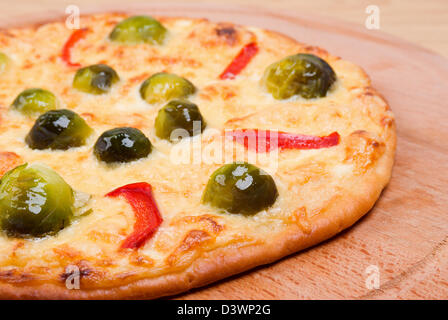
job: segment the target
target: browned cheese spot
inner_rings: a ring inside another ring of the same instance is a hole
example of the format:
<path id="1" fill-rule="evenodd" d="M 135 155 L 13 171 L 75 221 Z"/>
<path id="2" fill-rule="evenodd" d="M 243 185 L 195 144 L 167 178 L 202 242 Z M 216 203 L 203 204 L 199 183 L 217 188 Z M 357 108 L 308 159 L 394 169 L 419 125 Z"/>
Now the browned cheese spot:
<path id="1" fill-rule="evenodd" d="M 358 130 L 351 133 L 345 140 L 345 161 L 353 163 L 356 167 L 358 173 L 363 173 L 375 164 L 377 160 L 381 157 L 385 150 L 385 146 L 384 142 L 380 142 L 374 139 L 370 133 L 366 131 L 362 130 Z"/>
<path id="2" fill-rule="evenodd" d="M 237 26 L 230 23 L 221 23 L 217 24 L 215 28 L 211 29 L 207 23 L 197 25 L 193 31 L 188 35 L 188 40 L 194 40 L 199 41 L 200 45 L 205 49 L 221 47 L 225 47 L 234 48 L 250 42 L 255 41 L 255 35 L 251 32 L 247 30 L 243 30 Z"/>
<path id="3" fill-rule="evenodd" d="M 22 283 L 30 281 L 34 279 L 34 277 L 28 273 L 18 271 L 18 270 L 13 269 L 13 270 L 0 271 L 0 280 L 1 282 L 18 283 Z"/>
<path id="4" fill-rule="evenodd" d="M 154 260 L 153 260 L 149 257 L 137 251 L 133 251 L 129 256 L 129 263 L 135 266 L 146 267 L 150 267 L 154 265 Z"/>
<path id="5" fill-rule="evenodd" d="M 17 166 L 22 163 L 22 160 L 20 156 L 13 152 L 0 152 L 0 176 L 3 176 L 3 174 Z"/>
<path id="6" fill-rule="evenodd" d="M 216 239 L 210 235 L 210 234 L 204 231 L 200 230 L 190 230 L 184 238 L 178 247 L 167 257 L 166 261 L 168 265 L 172 266 L 185 264 L 190 260 L 194 258 L 198 250 L 205 247 L 211 243 Z"/>
<path id="7" fill-rule="evenodd" d="M 288 217 L 288 222 L 293 223 L 298 225 L 303 232 L 307 234 L 311 233 L 312 229 L 312 224 L 308 216 L 307 210 L 306 207 L 301 207 L 297 209 Z"/>
<path id="8" fill-rule="evenodd" d="M 224 229 L 225 228 L 214 220 L 212 215 L 202 215 L 200 216 L 186 216 L 179 219 L 177 219 L 171 222 L 171 225 L 188 225 L 197 224 L 206 229 L 207 231 L 216 235 Z"/>
<path id="9" fill-rule="evenodd" d="M 216 33 L 219 37 L 223 37 L 227 43 L 231 46 L 235 45 L 238 39 L 238 34 L 236 29 L 231 25 L 223 24 L 219 24 L 217 28 L 214 29 Z"/>
<path id="10" fill-rule="evenodd" d="M 237 87 L 230 85 L 222 85 L 214 84 L 205 87 L 201 90 L 200 97 L 205 100 L 212 101 L 217 98 L 219 98 L 223 100 L 224 101 L 228 101 L 234 97 L 236 97 L 238 93 L 237 91 Z"/>
<path id="11" fill-rule="evenodd" d="M 73 264 L 79 269 L 79 273 L 80 277 L 83 282 L 82 283 L 83 288 L 87 288 L 90 287 L 99 281 L 105 279 L 105 274 L 93 268 L 88 261 L 84 260 L 80 260 Z M 73 272 L 67 272 L 67 267 L 70 265 L 66 265 L 64 269 L 59 278 L 63 282 L 65 282 L 69 276 L 73 275 Z"/>
<path id="12" fill-rule="evenodd" d="M 57 254 L 60 257 L 64 259 L 70 259 L 70 260 L 81 256 L 81 252 L 71 247 L 67 244 L 64 244 L 57 247 L 53 248 L 53 252 Z"/>

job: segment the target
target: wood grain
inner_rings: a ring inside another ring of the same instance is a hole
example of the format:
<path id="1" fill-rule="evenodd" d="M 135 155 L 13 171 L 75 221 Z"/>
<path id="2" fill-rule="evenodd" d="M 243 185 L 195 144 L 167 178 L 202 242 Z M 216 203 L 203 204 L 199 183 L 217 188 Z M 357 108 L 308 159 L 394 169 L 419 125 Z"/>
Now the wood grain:
<path id="1" fill-rule="evenodd" d="M 448 211 L 445 205 L 448 199 L 448 60 L 431 52 L 385 34 L 337 21 L 307 14 L 287 14 L 259 9 L 235 8 L 211 5 L 155 5 L 137 6 L 127 5 L 126 10 L 140 13 L 144 11 L 153 14 L 198 17 L 207 17 L 215 21 L 229 21 L 271 29 L 284 33 L 302 42 L 322 46 L 332 53 L 361 65 L 372 78 L 374 86 L 386 97 L 396 116 L 398 135 L 398 147 L 392 180 L 373 210 L 350 229 L 324 243 L 275 263 L 191 292 L 174 298 L 185 299 L 371 299 L 383 298 L 400 299 L 448 299 Z M 380 273 L 380 288 L 371 290 L 366 287 L 366 268 L 371 265 L 378 266 Z M 10 18 L 2 23 L 13 23 L 14 16 Z M 49 12 L 45 18 L 49 18 L 56 13 Z"/>

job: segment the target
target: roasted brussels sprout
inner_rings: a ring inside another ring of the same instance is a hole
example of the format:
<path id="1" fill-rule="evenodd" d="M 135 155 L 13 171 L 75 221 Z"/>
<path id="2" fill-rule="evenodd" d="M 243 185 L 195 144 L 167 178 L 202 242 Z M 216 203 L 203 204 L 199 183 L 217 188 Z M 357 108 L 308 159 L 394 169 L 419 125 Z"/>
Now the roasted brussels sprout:
<path id="1" fill-rule="evenodd" d="M 119 81 L 119 77 L 115 70 L 108 66 L 103 64 L 97 64 L 93 65 L 79 69 L 76 73 L 73 82 L 73 87 L 83 92 L 94 94 L 102 94 L 106 93 L 111 89 L 112 85 Z"/>
<path id="2" fill-rule="evenodd" d="M 124 20 L 117 24 L 109 36 L 110 41 L 130 44 L 139 43 L 162 44 L 166 36 L 167 30 L 162 24 L 153 18 L 148 16 L 134 16 Z"/>
<path id="3" fill-rule="evenodd" d="M 246 215 L 252 215 L 269 207 L 274 204 L 278 196 L 277 188 L 273 179 L 270 175 L 253 165 L 246 163 L 232 163 L 223 166 L 215 171 L 210 178 L 203 195 L 202 201 L 218 208 L 225 210 L 230 213 L 236 213 Z"/>
<path id="4" fill-rule="evenodd" d="M 147 156 L 152 151 L 152 146 L 148 138 L 138 129 L 129 127 L 122 127 L 109 130 L 103 133 L 98 139 L 94 147 L 94 154 L 98 159 L 107 163 L 116 162 L 130 162 Z"/>
<path id="5" fill-rule="evenodd" d="M 72 147 L 78 147 L 84 145 L 86 140 L 93 131 L 79 115 L 72 111 L 65 109 L 61 109 L 57 110 L 51 110 L 39 116 L 34 125 L 26 137 L 25 141 L 31 149 L 54 149 L 65 150 Z"/>
<path id="6" fill-rule="evenodd" d="M 178 138 L 177 132 L 172 132 L 177 129 L 184 129 L 189 136 L 193 136 L 201 133 L 206 126 L 206 124 L 197 106 L 193 103 L 182 100 L 172 100 L 159 111 L 155 121 L 155 133 L 160 138 L 168 140 L 174 140 Z M 181 136 L 183 132 L 178 132 Z"/>
<path id="7" fill-rule="evenodd" d="M 4 72 L 2 71 L 5 71 L 9 63 L 9 59 L 7 55 L 1 52 L 0 53 L 0 74 Z"/>
<path id="8" fill-rule="evenodd" d="M 266 89 L 276 99 L 286 99 L 296 95 L 300 96 L 307 99 L 326 96 L 327 92 L 336 79 L 336 75 L 329 64 L 317 56 L 309 54 L 297 54 L 285 58 L 269 66 L 266 70 L 263 77 L 262 82 Z"/>
<path id="9" fill-rule="evenodd" d="M 153 75 L 143 82 L 140 88 L 140 94 L 143 99 L 149 103 L 161 103 L 169 101 L 173 99 L 185 98 L 194 93 L 196 90 L 195 86 L 188 80 L 177 75 L 163 72 L 161 72 Z"/>
<path id="10" fill-rule="evenodd" d="M 3 231 L 9 236 L 24 237 L 29 236 L 40 237 L 49 234 L 54 234 L 70 224 L 73 213 L 74 194 L 71 188 L 58 174 L 48 167 L 36 164 L 24 164 L 13 169 L 6 173 L 0 180 L 0 224 Z"/>
<path id="11" fill-rule="evenodd" d="M 43 89 L 37 88 L 31 88 L 23 91 L 17 96 L 12 105 L 11 108 L 29 116 L 35 116 L 43 113 L 47 111 L 57 109 L 59 106 L 59 102 L 53 93 Z"/>

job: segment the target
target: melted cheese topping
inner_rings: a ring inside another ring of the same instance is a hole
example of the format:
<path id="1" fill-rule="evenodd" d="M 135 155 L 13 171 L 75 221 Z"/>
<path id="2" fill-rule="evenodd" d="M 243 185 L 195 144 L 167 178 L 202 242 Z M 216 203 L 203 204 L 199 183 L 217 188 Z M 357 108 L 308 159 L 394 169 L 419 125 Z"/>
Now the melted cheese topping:
<path id="1" fill-rule="evenodd" d="M 139 45 L 121 45 L 109 42 L 107 38 L 114 25 L 127 16 L 120 14 L 107 14 L 82 17 L 81 26 L 91 30 L 72 50 L 72 61 L 85 65 L 104 63 L 114 68 L 121 78 L 108 94 L 95 96 L 76 91 L 71 85 L 76 69 L 67 66 L 60 58 L 62 47 L 73 31 L 58 22 L 31 28 L 11 29 L 0 33 L 1 50 L 11 57 L 12 63 L 6 72 L 0 75 L 0 155 L 15 153 L 24 162 L 40 162 L 52 167 L 75 189 L 93 195 L 91 205 L 93 212 L 80 218 L 55 236 L 36 240 L 15 239 L 0 235 L 0 281 L 53 281 L 63 284 L 65 268 L 74 263 L 83 269 L 83 287 L 105 287 L 145 277 L 154 277 L 184 269 L 205 252 L 224 246 L 246 246 L 266 242 L 269 234 L 279 233 L 292 223 L 297 223 L 308 233 L 314 217 L 324 210 L 335 197 L 350 194 L 349 186 L 362 182 L 362 174 L 369 170 L 377 170 L 384 148 L 386 131 L 393 117 L 386 104 L 372 89 L 367 76 L 359 67 L 330 55 L 318 48 L 306 46 L 276 34 L 258 29 L 211 23 L 206 20 L 159 18 L 170 32 L 163 46 Z M 86 146 L 65 151 L 30 150 L 23 140 L 35 121 L 8 109 L 12 102 L 23 89 L 39 87 L 52 91 L 60 100 L 63 108 L 69 108 L 82 116 L 95 131 Z M 200 203 L 202 193 L 211 173 L 227 161 L 253 159 L 254 163 L 271 173 L 281 194 L 273 207 L 252 217 L 225 214 Z M 189 99 L 198 105 L 208 125 L 203 134 L 173 145 L 156 137 L 154 133 L 154 120 L 161 105 L 151 105 L 142 100 L 138 91 L 141 84 L 148 76 L 161 71 L 173 72 L 194 82 L 199 91 Z M 299 52 L 314 53 L 326 60 L 336 72 L 338 80 L 325 98 L 307 100 L 295 98 L 284 101 L 275 100 L 261 88 L 260 80 L 267 66 L 284 57 Z M 237 145 L 235 156 L 226 143 L 222 157 L 215 157 L 215 163 L 191 163 L 192 149 L 213 160 L 213 151 L 223 143 L 219 131 L 226 128 L 246 128 L 273 129 L 311 135 L 326 135 L 337 130 L 343 139 L 337 147 L 315 150 L 292 150 L 266 156 L 275 162 L 267 162 Z M 104 198 L 104 194 L 123 184 L 145 181 L 151 184 L 164 221 L 155 236 L 138 250 L 119 250 L 119 245 L 133 229 L 134 214 L 124 199 Z M 127 164 L 107 165 L 99 162 L 92 154 L 93 145 L 100 133 L 118 126 L 131 126 L 143 130 L 155 147 L 150 157 Z M 235 80 L 218 80 L 219 75 L 243 46 L 252 41 L 257 41 L 260 51 Z M 235 34 L 221 33 L 217 30 L 230 27 L 236 30 Z"/>

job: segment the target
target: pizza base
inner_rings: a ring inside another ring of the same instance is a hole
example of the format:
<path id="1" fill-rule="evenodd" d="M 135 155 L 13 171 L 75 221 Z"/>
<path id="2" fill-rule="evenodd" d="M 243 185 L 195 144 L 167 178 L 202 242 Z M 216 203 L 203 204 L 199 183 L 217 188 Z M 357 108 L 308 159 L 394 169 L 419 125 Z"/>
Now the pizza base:
<path id="1" fill-rule="evenodd" d="M 268 243 L 246 247 L 232 248 L 223 247 L 208 253 L 198 259 L 189 267 L 180 273 L 167 275 L 151 279 L 143 279 L 121 286 L 109 289 L 89 290 L 68 290 L 64 287 L 50 284 L 44 284 L 33 287 L 27 286 L 23 287 L 15 285 L 1 283 L 0 288 L 0 297 L 7 299 L 145 299 L 151 299 L 159 297 L 173 295 L 206 285 L 264 264 L 268 264 L 329 239 L 343 230 L 351 226 L 372 208 L 390 179 L 390 174 L 382 176 L 371 176 L 367 177 L 366 187 L 352 197 L 341 198 L 332 204 L 332 208 L 313 223 L 313 231 L 307 235 L 300 227 L 293 226 L 272 238 Z M 395 135 L 391 134 L 389 143 L 394 146 L 384 156 L 384 160 L 381 165 L 385 172 L 391 172 L 394 160 Z M 355 191 L 359 188 L 354 186 Z"/>
<path id="2" fill-rule="evenodd" d="M 392 170 L 396 145 L 395 125 L 393 119 L 385 124 L 385 132 L 383 136 L 385 151 L 375 165 L 376 169 L 365 172 L 362 176 L 362 184 L 353 184 L 350 188 L 352 192 L 341 197 L 334 198 L 324 212 L 314 217 L 311 222 L 311 229 L 304 231 L 303 226 L 292 224 L 262 244 L 255 244 L 243 246 L 233 245 L 224 246 L 201 254 L 189 267 L 181 271 L 151 278 L 142 279 L 104 289 L 93 289 L 69 290 L 59 284 L 47 283 L 34 283 L 30 281 L 22 283 L 12 283 L 0 282 L 0 297 L 7 299 L 146 299 L 172 295 L 202 286 L 261 265 L 271 263 L 279 259 L 319 243 L 333 236 L 352 225 L 371 209 L 390 179 Z M 384 102 L 383 98 L 374 90 L 369 95 L 377 98 Z M 284 35 L 269 31 L 274 37 L 287 38 Z M 364 76 L 367 82 L 369 78 L 364 72 Z M 314 50 L 322 50 L 314 46 Z M 289 41 L 296 41 L 288 37 Z"/>

